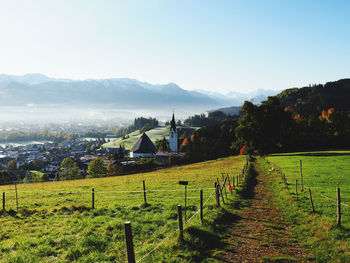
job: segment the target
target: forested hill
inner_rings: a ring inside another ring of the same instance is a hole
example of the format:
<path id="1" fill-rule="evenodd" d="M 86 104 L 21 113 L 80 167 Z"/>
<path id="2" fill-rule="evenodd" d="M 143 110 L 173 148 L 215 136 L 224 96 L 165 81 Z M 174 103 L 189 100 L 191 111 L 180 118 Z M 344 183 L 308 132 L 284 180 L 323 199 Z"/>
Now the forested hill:
<path id="1" fill-rule="evenodd" d="M 289 107 L 292 112 L 303 116 L 312 115 L 318 114 L 324 110 L 332 108 L 339 112 L 346 112 L 350 111 L 350 79 L 343 79 L 336 81 L 332 82 L 328 82 L 324 85 L 320 84 L 301 88 L 296 88 L 288 89 L 283 91 L 276 96 L 280 99 L 282 105 L 285 107 Z"/>

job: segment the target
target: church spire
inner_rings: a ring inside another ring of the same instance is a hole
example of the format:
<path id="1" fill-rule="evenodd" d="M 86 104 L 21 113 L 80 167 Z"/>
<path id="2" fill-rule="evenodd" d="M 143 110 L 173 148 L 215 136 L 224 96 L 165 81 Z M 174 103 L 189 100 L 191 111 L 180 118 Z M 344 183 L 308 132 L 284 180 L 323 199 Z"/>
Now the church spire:
<path id="1" fill-rule="evenodd" d="M 173 111 L 172 119 L 170 123 L 171 127 L 170 126 L 170 130 L 176 131 L 176 124 L 174 114 L 174 113 Z"/>
<path id="2" fill-rule="evenodd" d="M 173 112 L 172 119 L 170 123 L 169 143 L 170 150 L 173 152 L 177 152 L 178 150 L 178 134 L 176 128 L 176 124 L 175 120 L 174 111 Z"/>

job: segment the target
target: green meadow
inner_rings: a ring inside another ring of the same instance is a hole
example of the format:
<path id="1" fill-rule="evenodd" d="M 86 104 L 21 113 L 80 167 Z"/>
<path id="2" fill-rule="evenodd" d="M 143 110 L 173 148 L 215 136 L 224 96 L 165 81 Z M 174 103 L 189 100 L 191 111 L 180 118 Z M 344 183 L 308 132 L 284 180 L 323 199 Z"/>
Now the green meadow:
<path id="1" fill-rule="evenodd" d="M 274 177 L 272 185 L 280 201 L 281 208 L 285 210 L 287 218 L 294 224 L 296 233 L 300 238 L 305 246 L 313 251 L 318 261 L 347 262 L 350 260 L 350 255 L 349 251 L 350 247 L 349 237 L 350 227 L 350 151 L 325 151 L 321 152 L 305 152 L 268 155 L 265 159 L 271 163 L 267 167 L 281 168 L 286 177 L 288 184 L 288 189 L 285 189 L 283 181 L 280 174 L 275 171 L 269 173 Z M 341 199 L 341 206 L 342 218 L 341 227 L 338 227 L 336 222 L 337 214 L 337 207 L 336 203 L 337 195 L 337 187 L 340 187 Z M 304 191 L 301 191 L 300 164 L 300 159 L 302 162 L 302 170 L 304 187 Z M 309 196 L 309 189 L 311 189 L 313 202 L 315 209 L 315 215 L 312 211 Z M 296 180 L 298 180 L 298 202 L 296 199 Z"/>
<path id="2" fill-rule="evenodd" d="M 127 150 L 131 150 L 133 146 L 137 141 L 141 135 L 138 130 L 127 135 L 130 137 L 126 139 L 119 138 L 113 139 L 111 139 L 109 143 L 103 144 L 104 149 L 105 148 L 118 148 L 120 144 L 121 145 Z M 164 137 L 168 139 L 169 135 L 169 127 L 167 126 L 162 126 L 155 128 L 148 131 L 146 133 L 150 138 L 153 142 L 163 139 Z"/>
<path id="3" fill-rule="evenodd" d="M 200 224 L 199 215 L 195 214 L 199 207 L 199 189 L 203 189 L 205 206 L 204 215 L 215 214 L 214 183 L 217 177 L 221 178 L 221 173 L 228 173 L 237 176 L 246 161 L 244 156 L 226 158 L 150 172 L 123 176 L 78 180 L 17 185 L 19 210 L 17 214 L 15 185 L 0 186 L 0 191 L 6 194 L 6 211 L 2 211 L 0 217 L 1 226 L 0 233 L 0 256 L 1 262 L 68 262 L 72 261 L 87 262 L 126 262 L 126 250 L 124 238 L 124 222 L 131 221 L 132 227 L 136 259 L 143 257 L 160 242 L 168 238 L 175 238 L 178 225 L 177 216 L 177 205 L 184 205 L 184 186 L 178 184 L 179 179 L 189 181 L 187 198 L 187 219 L 194 216 L 188 224 Z M 143 179 L 146 185 L 148 205 L 144 205 L 142 186 Z M 92 187 L 95 192 L 95 208 L 92 210 Z"/>

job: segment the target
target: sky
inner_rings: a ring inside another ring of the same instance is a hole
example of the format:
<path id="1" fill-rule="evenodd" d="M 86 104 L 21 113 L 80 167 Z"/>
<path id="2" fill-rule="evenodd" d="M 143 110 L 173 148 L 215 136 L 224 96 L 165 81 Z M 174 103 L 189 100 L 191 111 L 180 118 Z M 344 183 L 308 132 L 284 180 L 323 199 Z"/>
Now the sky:
<path id="1" fill-rule="evenodd" d="M 350 77 L 350 1 L 296 0 L 291 1 L 269 0 L 214 1 L 210 0 L 109 0 L 30 0 L 0 0 L 0 73 L 18 75 L 29 73 L 39 73 L 58 78 L 86 79 L 93 78 L 133 78 L 154 84 L 176 83 L 182 88 L 189 90 L 206 90 L 222 92 L 248 92 L 259 89 L 267 89 L 280 90 L 293 87 L 298 87 Z"/>

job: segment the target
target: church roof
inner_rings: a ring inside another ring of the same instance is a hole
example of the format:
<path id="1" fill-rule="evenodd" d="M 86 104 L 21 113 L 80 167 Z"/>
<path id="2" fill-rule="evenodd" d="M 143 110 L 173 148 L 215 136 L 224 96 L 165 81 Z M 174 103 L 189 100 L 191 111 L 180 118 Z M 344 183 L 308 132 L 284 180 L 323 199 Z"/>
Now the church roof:
<path id="1" fill-rule="evenodd" d="M 138 140 L 133 147 L 131 151 L 135 153 L 155 153 L 157 152 L 157 148 L 146 134 L 147 133 L 143 133 L 141 137 Z"/>
<path id="2" fill-rule="evenodd" d="M 175 120 L 174 113 L 173 114 L 172 119 L 170 123 L 170 127 L 171 125 L 170 130 L 172 130 L 176 131 L 176 124 Z"/>

